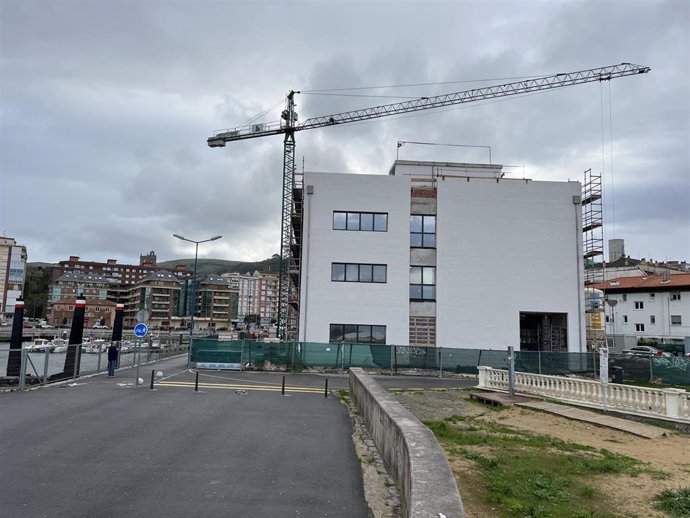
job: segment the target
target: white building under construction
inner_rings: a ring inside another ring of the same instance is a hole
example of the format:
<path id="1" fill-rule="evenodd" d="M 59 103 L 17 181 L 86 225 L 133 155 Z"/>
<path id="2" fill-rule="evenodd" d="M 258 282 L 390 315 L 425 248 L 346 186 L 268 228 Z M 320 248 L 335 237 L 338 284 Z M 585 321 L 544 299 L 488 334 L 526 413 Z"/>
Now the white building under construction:
<path id="1" fill-rule="evenodd" d="M 581 183 L 505 179 L 500 165 L 396 161 L 387 175 L 304 173 L 301 217 L 299 323 L 299 340 L 317 342 L 376 343 L 464 348 L 505 349 L 511 345 L 520 350 L 586 351 L 583 286 Z"/>

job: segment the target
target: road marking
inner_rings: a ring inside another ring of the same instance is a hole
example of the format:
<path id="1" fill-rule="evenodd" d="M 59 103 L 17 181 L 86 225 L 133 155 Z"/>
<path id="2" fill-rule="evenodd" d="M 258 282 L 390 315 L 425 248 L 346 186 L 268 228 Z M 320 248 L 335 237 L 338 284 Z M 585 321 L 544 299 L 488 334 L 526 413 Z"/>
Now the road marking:
<path id="1" fill-rule="evenodd" d="M 220 383 L 199 383 L 197 387 L 207 389 L 219 389 L 236 390 L 238 389 L 252 391 L 258 391 L 281 392 L 281 386 L 265 385 L 261 386 L 257 385 L 224 384 Z M 323 394 L 323 388 L 311 387 L 285 386 L 285 392 Z M 196 386 L 194 382 L 186 382 L 164 381 L 155 383 L 155 387 L 170 387 L 187 388 Z"/>

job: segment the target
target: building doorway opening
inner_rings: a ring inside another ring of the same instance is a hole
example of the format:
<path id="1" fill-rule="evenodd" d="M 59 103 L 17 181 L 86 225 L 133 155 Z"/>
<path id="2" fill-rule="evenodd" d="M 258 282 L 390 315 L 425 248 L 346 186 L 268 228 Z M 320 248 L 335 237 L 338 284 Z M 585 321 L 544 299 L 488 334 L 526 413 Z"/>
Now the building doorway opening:
<path id="1" fill-rule="evenodd" d="M 552 313 L 520 312 L 520 351 L 534 351 L 567 352 L 568 348 L 567 343 L 567 313 Z"/>

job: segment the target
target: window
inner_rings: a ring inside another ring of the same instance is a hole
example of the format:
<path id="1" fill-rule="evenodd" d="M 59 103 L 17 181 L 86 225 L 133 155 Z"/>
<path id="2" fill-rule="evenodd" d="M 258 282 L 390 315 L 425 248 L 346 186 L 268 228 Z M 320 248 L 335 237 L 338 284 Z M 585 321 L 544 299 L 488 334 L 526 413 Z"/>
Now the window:
<path id="1" fill-rule="evenodd" d="M 428 215 L 411 215 L 410 220 L 410 247 L 435 248 L 436 246 L 436 216 Z"/>
<path id="2" fill-rule="evenodd" d="M 638 310 L 644 309 L 644 303 L 641 301 L 635 301 L 634 303 L 634 307 L 637 311 Z"/>
<path id="3" fill-rule="evenodd" d="M 650 325 L 655 325 L 655 315 L 650 315 Z"/>
<path id="4" fill-rule="evenodd" d="M 673 293 L 671 293 L 671 300 L 673 301 L 677 301 L 681 300 L 681 293 L 677 292 Z"/>
<path id="5" fill-rule="evenodd" d="M 367 264 L 343 263 L 332 263 L 332 275 L 331 280 L 335 282 L 355 282 L 378 283 L 387 283 L 387 265 Z"/>
<path id="6" fill-rule="evenodd" d="M 644 324 L 641 323 L 637 323 L 636 322 L 635 327 L 636 332 L 644 332 Z"/>
<path id="7" fill-rule="evenodd" d="M 682 325 L 682 316 L 680 315 L 671 315 L 671 325 Z"/>
<path id="8" fill-rule="evenodd" d="M 626 325 L 628 322 L 628 317 L 627 315 L 623 315 L 623 321 Z"/>
<path id="9" fill-rule="evenodd" d="M 627 294 L 622 294 L 622 299 L 623 301 L 627 301 Z"/>
<path id="10" fill-rule="evenodd" d="M 342 342 L 353 343 L 386 344 L 386 326 L 380 325 L 341 324 L 330 324 L 330 328 L 329 343 L 338 343 Z"/>
<path id="11" fill-rule="evenodd" d="M 333 230 L 366 231 L 387 232 L 387 223 L 388 213 L 355 212 L 333 211 Z"/>
<path id="12" fill-rule="evenodd" d="M 412 266 L 410 269 L 410 300 L 435 300 L 435 267 L 428 267 Z"/>
<path id="13" fill-rule="evenodd" d="M 655 300 L 655 293 L 650 293 L 650 300 Z"/>

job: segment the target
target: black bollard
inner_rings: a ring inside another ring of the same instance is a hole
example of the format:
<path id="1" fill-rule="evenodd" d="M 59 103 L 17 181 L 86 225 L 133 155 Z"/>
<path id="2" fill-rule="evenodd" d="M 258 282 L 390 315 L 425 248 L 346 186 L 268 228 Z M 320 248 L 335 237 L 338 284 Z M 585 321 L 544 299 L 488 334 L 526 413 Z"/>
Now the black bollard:
<path id="1" fill-rule="evenodd" d="M 328 396 L 328 378 L 326 378 L 325 382 L 324 397 L 327 398 Z"/>
<path id="2" fill-rule="evenodd" d="M 282 384 L 281 395 L 285 396 L 285 376 L 283 376 L 282 379 Z"/>
<path id="3" fill-rule="evenodd" d="M 199 374 L 197 370 L 196 374 L 195 383 L 195 392 L 198 392 L 198 388 Z"/>
<path id="4" fill-rule="evenodd" d="M 155 371 L 153 370 L 152 369 L 151 374 L 150 389 L 153 390 L 154 388 L 154 379 Z"/>

